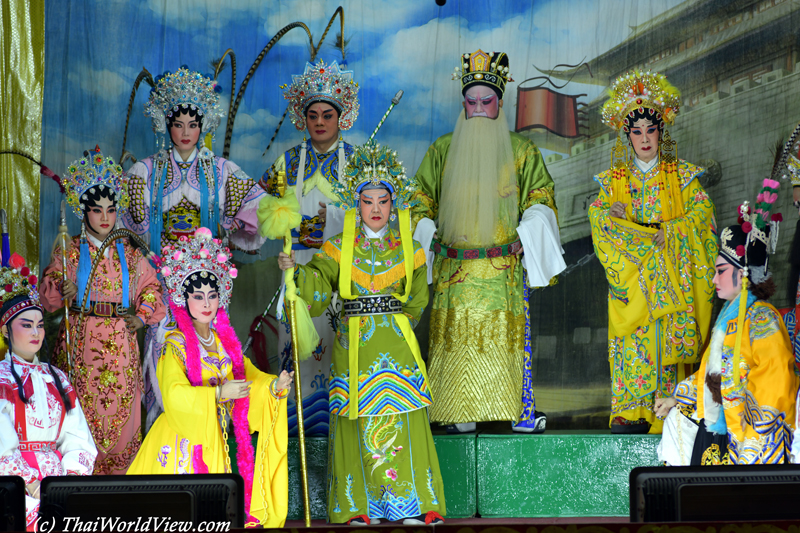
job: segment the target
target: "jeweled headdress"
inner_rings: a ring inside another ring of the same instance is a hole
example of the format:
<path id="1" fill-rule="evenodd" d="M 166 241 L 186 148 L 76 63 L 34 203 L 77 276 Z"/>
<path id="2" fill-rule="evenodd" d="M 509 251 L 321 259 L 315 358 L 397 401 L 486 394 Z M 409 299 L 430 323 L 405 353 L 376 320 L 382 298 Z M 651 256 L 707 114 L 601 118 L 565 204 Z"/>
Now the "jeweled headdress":
<path id="1" fill-rule="evenodd" d="M 491 87 L 498 93 L 498 97 L 502 99 L 507 82 L 513 82 L 509 70 L 509 60 L 507 54 L 494 52 L 489 53 L 478 50 L 472 54 L 466 53 L 461 56 L 461 66 L 455 68 L 452 78 L 461 80 L 462 90 L 462 96 L 471 86 L 481 84 Z"/>
<path id="2" fill-rule="evenodd" d="M 357 95 L 359 88 L 357 83 L 353 79 L 353 71 L 341 70 L 336 61 L 326 65 L 325 61 L 320 61 L 315 65 L 307 61 L 303 75 L 293 75 L 291 85 L 285 86 L 284 98 L 289 101 L 290 119 L 298 130 L 304 130 L 306 126 L 305 113 L 309 104 L 315 101 L 323 101 L 332 105 L 339 111 L 339 129 L 344 130 L 350 129 L 358 116 L 359 105 Z"/>
<path id="3" fill-rule="evenodd" d="M 349 159 L 347 165 L 337 181 L 332 184 L 332 191 L 340 201 L 333 203 L 345 210 L 358 207 L 361 190 L 369 185 L 376 186 L 384 186 L 390 191 L 394 205 L 398 209 L 409 209 L 412 196 L 418 187 L 414 178 L 406 175 L 402 162 L 397 160 L 397 154 L 388 147 L 377 144 L 368 144 L 357 147 Z"/>
<path id="4" fill-rule="evenodd" d="M 38 281 L 36 277 L 25 264 L 25 259 L 14 252 L 9 260 L 9 267 L 0 268 L 0 307 L 10 300 L 18 296 L 26 296 L 26 299 L 19 302 L 5 312 L 0 318 L 0 327 L 6 324 L 15 316 L 21 312 L 31 308 L 42 309 L 36 285 Z"/>
<path id="5" fill-rule="evenodd" d="M 97 145 L 93 150 L 84 152 L 85 156 L 73 162 L 67 167 L 68 175 L 63 180 L 67 202 L 72 208 L 74 213 L 82 221 L 84 217 L 84 202 L 88 199 L 85 195 L 90 189 L 97 187 L 102 191 L 106 186 L 115 192 L 118 217 L 124 214 L 129 204 L 129 198 L 127 190 L 127 177 L 120 166 L 110 157 L 104 157 Z"/>
<path id="6" fill-rule="evenodd" d="M 784 148 L 786 160 L 785 162 L 785 166 L 788 173 L 787 177 L 791 179 L 792 186 L 800 186 L 800 125 L 799 123 L 787 142 Z"/>
<path id="7" fill-rule="evenodd" d="M 219 102 L 219 97 L 217 93 L 221 88 L 216 81 L 194 71 L 190 71 L 185 65 L 173 73 L 167 71 L 155 79 L 156 85 L 151 91 L 150 96 L 144 110 L 145 114 L 152 119 L 153 130 L 162 133 L 166 133 L 166 119 L 181 108 L 188 108 L 195 109 L 203 118 L 203 133 L 213 133 L 220 124 L 224 114 Z"/>
<path id="8" fill-rule="evenodd" d="M 671 125 L 679 111 L 681 101 L 679 90 L 669 83 L 663 74 L 647 71 L 636 71 L 620 76 L 608 90 L 610 98 L 602 107 L 602 119 L 605 124 L 617 130 L 621 129 L 627 133 L 632 125 L 629 121 L 634 110 L 639 109 L 642 113 L 646 109 L 652 110 L 666 125 Z"/>
<path id="9" fill-rule="evenodd" d="M 184 291 L 193 280 L 204 279 L 215 280 L 218 286 L 221 307 L 228 308 L 232 290 L 232 281 L 239 273 L 230 261 L 231 255 L 230 250 L 222 245 L 220 240 L 212 238 L 212 232 L 207 228 L 198 228 L 192 237 L 181 236 L 176 244 L 164 246 L 162 250 L 161 263 L 159 270 L 164 278 L 170 300 L 177 306 L 182 306 L 186 304 Z"/>

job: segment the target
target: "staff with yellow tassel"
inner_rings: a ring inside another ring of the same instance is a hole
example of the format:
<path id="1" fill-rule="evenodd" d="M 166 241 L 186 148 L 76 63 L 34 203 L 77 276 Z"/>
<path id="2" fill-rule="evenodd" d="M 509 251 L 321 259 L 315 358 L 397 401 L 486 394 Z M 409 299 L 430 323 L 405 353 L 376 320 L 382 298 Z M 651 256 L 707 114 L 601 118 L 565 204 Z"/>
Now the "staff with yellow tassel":
<path id="1" fill-rule="evenodd" d="M 301 377 L 299 362 L 309 357 L 319 342 L 319 337 L 310 316 L 306 302 L 298 296 L 294 278 L 295 268 L 285 271 L 285 297 L 287 316 L 291 331 L 292 355 L 295 384 L 295 390 L 301 470 L 301 481 L 303 493 L 305 526 L 310 527 L 310 507 L 305 442 L 304 419 L 303 415 Z M 259 220 L 264 220 L 259 230 L 261 235 L 271 239 L 284 238 L 284 253 L 291 254 L 292 244 L 291 229 L 299 226 L 302 220 L 299 203 L 294 193 L 286 194 L 286 178 L 284 170 L 273 176 L 277 183 L 277 196 L 267 195 L 259 206 Z"/>

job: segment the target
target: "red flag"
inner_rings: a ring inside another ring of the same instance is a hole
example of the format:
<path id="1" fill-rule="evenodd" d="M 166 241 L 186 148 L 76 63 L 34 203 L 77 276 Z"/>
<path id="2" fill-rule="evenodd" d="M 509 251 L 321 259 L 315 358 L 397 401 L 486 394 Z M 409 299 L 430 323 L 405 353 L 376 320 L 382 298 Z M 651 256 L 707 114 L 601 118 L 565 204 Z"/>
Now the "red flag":
<path id="1" fill-rule="evenodd" d="M 577 106 L 577 97 L 586 95 L 567 95 L 556 92 L 544 87 L 537 87 L 533 88 L 518 88 L 516 122 L 515 131 L 520 132 L 536 128 L 543 128 L 561 137 L 570 138 L 580 137 Z"/>

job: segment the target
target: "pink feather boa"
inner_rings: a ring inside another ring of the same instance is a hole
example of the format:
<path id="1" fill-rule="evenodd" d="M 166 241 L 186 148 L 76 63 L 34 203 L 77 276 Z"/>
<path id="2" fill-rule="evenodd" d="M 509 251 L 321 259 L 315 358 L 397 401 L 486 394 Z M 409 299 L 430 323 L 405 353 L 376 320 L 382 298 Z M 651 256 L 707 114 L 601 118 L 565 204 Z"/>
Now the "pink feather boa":
<path id="1" fill-rule="evenodd" d="M 244 478 L 245 494 L 245 509 L 248 522 L 256 520 L 250 516 L 250 505 L 254 473 L 254 463 L 255 451 L 252 445 L 248 419 L 249 407 L 249 397 L 235 400 L 232 414 L 237 451 L 237 463 L 239 474 Z M 193 386 L 203 386 L 199 342 L 192 320 L 185 307 L 178 307 L 170 301 L 170 309 L 179 329 L 185 338 L 186 360 L 187 377 Z M 245 379 L 246 375 L 241 345 L 230 323 L 228 315 L 224 309 L 220 308 L 217 313 L 215 330 L 226 353 L 231 357 L 232 361 L 234 379 Z"/>

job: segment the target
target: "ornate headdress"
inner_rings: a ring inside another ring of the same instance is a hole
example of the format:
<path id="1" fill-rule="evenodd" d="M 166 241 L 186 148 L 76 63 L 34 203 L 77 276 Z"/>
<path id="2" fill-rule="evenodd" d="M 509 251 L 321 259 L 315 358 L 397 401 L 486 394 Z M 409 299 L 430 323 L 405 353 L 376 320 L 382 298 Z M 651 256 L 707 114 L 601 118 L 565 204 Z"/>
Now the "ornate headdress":
<path id="1" fill-rule="evenodd" d="M 452 79 L 461 79 L 462 95 L 473 85 L 487 85 L 496 91 L 499 98 L 503 97 L 507 82 L 513 82 L 509 69 L 509 60 L 507 54 L 494 52 L 489 53 L 478 50 L 472 54 L 466 53 L 461 56 L 461 66 L 455 67 Z"/>
<path id="2" fill-rule="evenodd" d="M 344 130 L 350 129 L 358 116 L 359 105 L 357 95 L 359 88 L 357 83 L 353 79 L 353 71 L 341 70 L 336 61 L 326 65 L 325 61 L 320 61 L 315 65 L 307 61 L 303 75 L 293 75 L 291 85 L 285 86 L 284 98 L 289 101 L 290 119 L 298 130 L 304 130 L 306 126 L 305 113 L 309 104 L 315 101 L 323 101 L 332 105 L 339 111 L 339 129 Z"/>
<path id="3" fill-rule="evenodd" d="M 166 133 L 166 119 L 181 108 L 188 108 L 195 109 L 203 118 L 203 133 L 213 133 L 220 124 L 224 114 L 219 102 L 219 98 L 217 94 L 221 89 L 216 81 L 197 72 L 191 71 L 185 66 L 181 66 L 176 72 L 172 73 L 168 71 L 155 78 L 156 85 L 151 91 L 149 99 L 145 106 L 145 114 L 152 119 L 153 130 L 162 133 Z"/>
<path id="4" fill-rule="evenodd" d="M 368 144 L 356 148 L 354 152 L 349 159 L 345 168 L 338 181 L 332 184 L 332 191 L 340 201 L 333 203 L 345 210 L 357 208 L 359 203 L 360 193 L 366 188 L 385 188 L 389 190 L 395 207 L 399 210 L 409 208 L 412 197 L 417 188 L 414 178 L 406 175 L 402 162 L 397 160 L 397 154 L 388 147 L 382 147 L 378 144 Z"/>
<path id="5" fill-rule="evenodd" d="M 602 121 L 607 125 L 616 130 L 621 129 L 627 133 L 632 125 L 630 121 L 633 112 L 638 108 L 642 113 L 647 108 L 667 125 L 671 125 L 679 112 L 680 104 L 680 91 L 669 83 L 663 74 L 649 71 L 636 71 L 620 76 L 608 90 L 610 98 L 602 107 Z"/>
<path id="6" fill-rule="evenodd" d="M 193 280 L 200 279 L 216 280 L 218 287 L 221 307 L 227 308 L 229 304 L 233 285 L 232 280 L 237 277 L 238 272 L 231 262 L 231 255 L 230 250 L 222 245 L 220 240 L 212 238 L 212 232 L 207 228 L 198 228 L 192 237 L 181 236 L 177 244 L 165 246 L 162 251 L 160 271 L 165 281 L 171 302 L 180 307 L 186 304 L 184 291 Z"/>
<path id="7" fill-rule="evenodd" d="M 30 308 L 42 310 L 36 285 L 38 281 L 36 276 L 31 273 L 23 258 L 14 252 L 9 260 L 9 267 L 0 268 L 0 307 L 13 298 L 24 295 L 26 299 L 19 302 L 7 310 L 0 318 L 0 327 L 7 324 L 14 316 Z"/>
<path id="8" fill-rule="evenodd" d="M 800 124 L 798 124 L 784 147 L 784 155 L 786 159 L 785 165 L 788 172 L 788 176 L 791 180 L 792 186 L 800 186 Z"/>
<path id="9" fill-rule="evenodd" d="M 75 161 L 67 167 L 68 176 L 63 179 L 67 202 L 72 208 L 75 215 L 82 221 L 84 217 L 84 202 L 88 199 L 85 195 L 90 189 L 97 187 L 101 190 L 107 187 L 115 192 L 118 216 L 123 215 L 129 204 L 129 198 L 127 190 L 127 177 L 120 166 L 110 157 L 104 157 L 97 145 L 94 150 L 84 152 L 85 156 Z"/>

